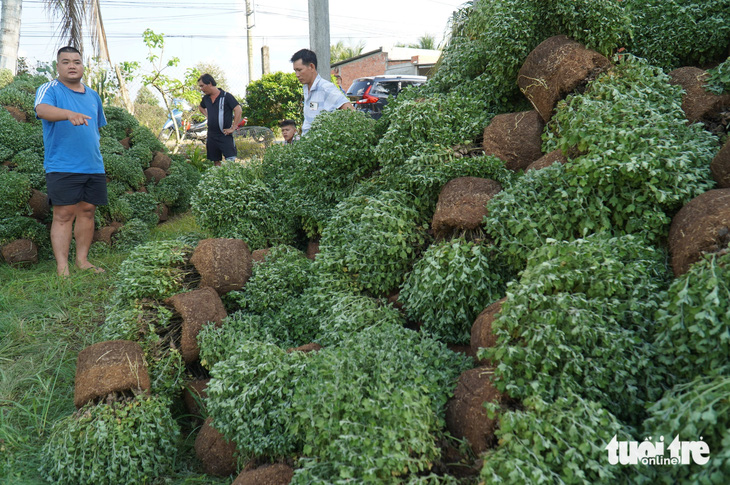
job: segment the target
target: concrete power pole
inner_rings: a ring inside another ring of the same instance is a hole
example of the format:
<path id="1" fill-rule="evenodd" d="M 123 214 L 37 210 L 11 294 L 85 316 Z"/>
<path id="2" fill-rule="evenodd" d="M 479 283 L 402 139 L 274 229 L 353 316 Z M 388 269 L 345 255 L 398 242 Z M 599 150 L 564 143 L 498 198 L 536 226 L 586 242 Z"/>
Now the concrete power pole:
<path id="1" fill-rule="evenodd" d="M 308 0 L 310 49 L 316 53 L 318 62 L 317 71 L 325 80 L 330 81 L 330 33 L 329 10 L 329 0 Z"/>
<path id="2" fill-rule="evenodd" d="M 1 17 L 0 22 L 0 69 L 8 68 L 14 75 L 17 73 L 17 62 L 19 43 L 21 22 L 22 0 L 2 0 L 0 3 L 0 13 Z"/>
<path id="3" fill-rule="evenodd" d="M 254 80 L 253 61 L 253 52 L 252 29 L 254 27 L 253 22 L 253 11 L 252 4 L 251 0 L 246 0 L 246 8 L 247 30 L 247 50 L 249 83 Z"/>
<path id="4" fill-rule="evenodd" d="M 264 45 L 261 49 L 262 65 L 262 75 L 266 75 L 270 73 L 270 57 L 269 46 Z"/>

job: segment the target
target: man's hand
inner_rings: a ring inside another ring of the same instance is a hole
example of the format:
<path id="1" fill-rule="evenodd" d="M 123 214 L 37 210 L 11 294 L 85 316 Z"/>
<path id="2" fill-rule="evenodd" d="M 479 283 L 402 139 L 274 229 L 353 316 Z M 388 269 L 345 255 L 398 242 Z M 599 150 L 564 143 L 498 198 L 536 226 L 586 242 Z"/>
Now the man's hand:
<path id="1" fill-rule="evenodd" d="M 69 111 L 68 117 L 67 119 L 75 126 L 84 125 L 88 126 L 88 120 L 92 118 L 87 115 L 80 113 L 73 112 Z"/>
<path id="2" fill-rule="evenodd" d="M 229 128 L 223 129 L 222 131 L 224 135 L 231 135 L 235 130 L 234 126 Z"/>

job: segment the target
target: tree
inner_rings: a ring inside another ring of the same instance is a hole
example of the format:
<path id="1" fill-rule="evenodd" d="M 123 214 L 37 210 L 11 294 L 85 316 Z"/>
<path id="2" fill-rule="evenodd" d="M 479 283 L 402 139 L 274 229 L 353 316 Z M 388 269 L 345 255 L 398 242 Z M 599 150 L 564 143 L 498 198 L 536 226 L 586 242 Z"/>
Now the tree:
<path id="1" fill-rule="evenodd" d="M 278 122 L 284 119 L 294 119 L 300 125 L 303 117 L 302 112 L 303 95 L 301 86 L 294 73 L 284 73 L 280 71 L 265 75 L 260 79 L 252 82 L 247 86 L 246 102 L 247 106 L 244 107 L 244 114 L 249 120 L 248 124 L 268 127 L 273 129 L 278 126 Z"/>
<path id="2" fill-rule="evenodd" d="M 332 63 L 338 62 L 344 60 L 360 55 L 365 47 L 364 40 L 355 45 L 345 46 L 344 41 L 339 41 L 335 44 L 330 46 L 330 58 Z"/>
<path id="3" fill-rule="evenodd" d="M 196 63 L 195 68 L 202 74 L 209 73 L 215 80 L 218 88 L 228 91 L 227 79 L 221 67 L 214 63 L 208 62 L 202 62 Z"/>
<path id="4" fill-rule="evenodd" d="M 19 45 L 22 7 L 22 0 L 3 0 L 1 4 L 0 13 L 0 69 L 9 69 L 13 74 L 17 74 L 17 57 Z"/>
<path id="5" fill-rule="evenodd" d="M 59 20 L 58 38 L 63 39 L 67 37 L 68 41 L 61 41 L 67 45 L 76 47 L 83 54 L 84 50 L 83 37 L 83 26 L 87 25 L 91 34 L 91 42 L 95 55 L 88 56 L 88 60 L 94 57 L 101 58 L 113 66 L 124 105 L 130 113 L 134 113 L 134 108 L 129 97 L 125 82 L 126 77 L 118 65 L 111 62 L 100 6 L 100 0 L 44 0 L 45 7 Z"/>
<path id="6" fill-rule="evenodd" d="M 436 41 L 434 35 L 426 34 L 418 38 L 418 42 L 409 44 L 401 43 L 396 44 L 396 47 L 405 47 L 423 49 L 437 49 Z"/>

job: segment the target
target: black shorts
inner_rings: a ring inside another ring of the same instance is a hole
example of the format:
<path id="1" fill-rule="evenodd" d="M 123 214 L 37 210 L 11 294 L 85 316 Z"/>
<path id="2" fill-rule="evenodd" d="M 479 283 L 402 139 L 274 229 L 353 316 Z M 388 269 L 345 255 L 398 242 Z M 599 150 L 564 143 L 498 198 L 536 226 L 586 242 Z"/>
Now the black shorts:
<path id="1" fill-rule="evenodd" d="M 106 179 L 106 174 L 89 174 L 58 172 L 46 173 L 46 178 L 47 192 L 49 205 L 54 206 L 74 205 L 80 202 L 86 202 L 95 206 L 104 205 L 108 203 Z"/>
<path id="2" fill-rule="evenodd" d="M 208 136 L 206 145 L 207 151 L 207 159 L 213 161 L 220 161 L 224 158 L 236 158 L 237 152 L 233 136 L 220 134 L 220 136 Z"/>

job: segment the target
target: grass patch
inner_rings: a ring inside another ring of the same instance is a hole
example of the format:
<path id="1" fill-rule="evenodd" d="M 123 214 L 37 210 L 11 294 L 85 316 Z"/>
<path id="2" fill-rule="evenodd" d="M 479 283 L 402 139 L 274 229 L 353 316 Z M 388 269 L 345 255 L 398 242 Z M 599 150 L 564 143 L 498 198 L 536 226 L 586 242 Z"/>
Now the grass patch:
<path id="1" fill-rule="evenodd" d="M 99 329 L 105 318 L 105 306 L 114 290 L 117 271 L 128 254 L 111 250 L 100 244 L 95 244 L 90 255 L 92 261 L 106 270 L 102 275 L 74 269 L 68 279 L 56 277 L 54 261 L 43 261 L 29 268 L 14 268 L 0 262 L 0 478 L 1 484 L 45 484 L 37 470 L 43 457 L 39 453 L 54 423 L 74 412 L 73 396 L 77 354 L 80 350 L 99 341 Z M 179 457 L 175 476 L 166 478 L 163 483 L 230 483 L 229 479 L 218 481 L 200 473 L 192 448 L 195 435 L 191 435 L 187 449 Z M 201 234 L 191 214 L 182 214 L 153 229 L 152 238 L 165 239 Z"/>

